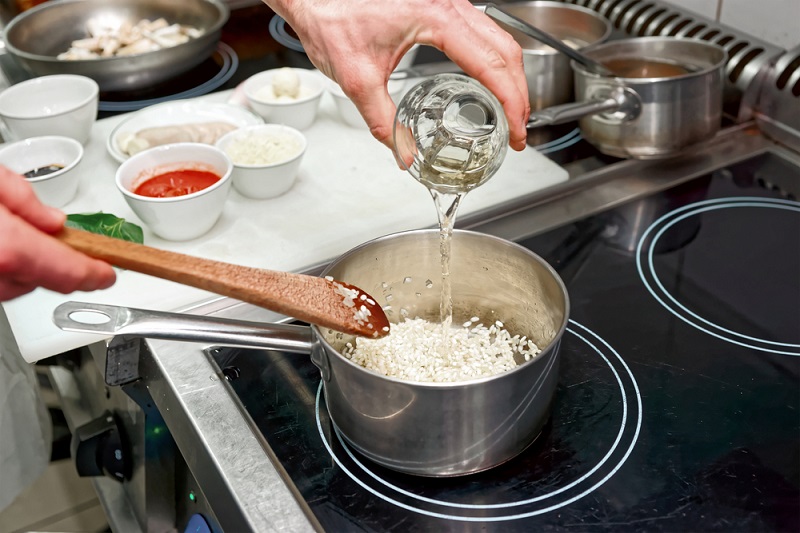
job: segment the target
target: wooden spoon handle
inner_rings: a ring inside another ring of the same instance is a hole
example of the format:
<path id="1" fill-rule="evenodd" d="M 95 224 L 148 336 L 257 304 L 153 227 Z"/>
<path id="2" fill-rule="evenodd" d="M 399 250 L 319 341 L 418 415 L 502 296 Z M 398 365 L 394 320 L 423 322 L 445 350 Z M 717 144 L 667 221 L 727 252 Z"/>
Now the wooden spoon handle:
<path id="1" fill-rule="evenodd" d="M 225 295 L 244 299 L 250 294 L 260 300 L 264 298 L 270 299 L 272 295 L 266 294 L 277 284 L 282 285 L 287 283 L 287 273 L 257 269 L 220 262 L 159 249 L 123 240 L 65 227 L 56 237 L 73 248 L 95 258 L 103 260 L 122 268 L 134 271 Z M 258 278 L 257 284 L 254 277 Z"/>
<path id="2" fill-rule="evenodd" d="M 369 298 L 372 316 L 368 322 L 358 320 L 353 311 L 344 305 L 342 296 L 337 292 L 344 284 L 329 281 L 321 277 L 241 266 L 163 250 L 123 240 L 66 227 L 54 237 L 71 247 L 92 257 L 106 261 L 119 267 L 194 287 L 263 307 L 297 319 L 357 335 L 382 336 L 388 331 L 388 321 L 379 305 Z"/>

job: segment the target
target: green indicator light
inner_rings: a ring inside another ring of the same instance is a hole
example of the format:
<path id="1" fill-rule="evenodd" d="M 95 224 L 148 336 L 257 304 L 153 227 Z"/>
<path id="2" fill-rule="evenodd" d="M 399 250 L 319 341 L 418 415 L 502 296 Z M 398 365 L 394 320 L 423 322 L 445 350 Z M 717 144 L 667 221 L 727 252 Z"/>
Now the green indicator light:
<path id="1" fill-rule="evenodd" d="M 194 492 L 192 491 L 189 492 L 189 497 L 190 501 L 194 502 L 196 501 L 196 497 Z"/>

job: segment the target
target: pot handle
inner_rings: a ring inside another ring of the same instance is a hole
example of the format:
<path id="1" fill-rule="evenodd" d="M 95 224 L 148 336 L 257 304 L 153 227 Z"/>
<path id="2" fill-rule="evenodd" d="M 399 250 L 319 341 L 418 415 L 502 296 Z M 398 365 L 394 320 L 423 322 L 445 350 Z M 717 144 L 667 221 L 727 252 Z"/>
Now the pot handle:
<path id="1" fill-rule="evenodd" d="M 266 324 L 207 316 L 146 310 L 93 303 L 71 301 L 61 304 L 54 310 L 53 321 L 61 329 L 67 331 L 113 335 L 125 335 L 193 342 L 205 342 L 222 346 L 267 348 L 295 353 L 311 354 L 316 342 L 311 327 L 287 324 Z"/>
<path id="2" fill-rule="evenodd" d="M 639 97 L 635 92 L 628 88 L 616 86 L 604 95 L 599 95 L 587 101 L 576 102 L 549 107 L 532 113 L 527 124 L 527 129 L 570 122 L 591 115 L 607 112 L 617 112 L 623 114 L 619 119 L 623 121 L 631 120 L 639 115 L 641 106 Z"/>

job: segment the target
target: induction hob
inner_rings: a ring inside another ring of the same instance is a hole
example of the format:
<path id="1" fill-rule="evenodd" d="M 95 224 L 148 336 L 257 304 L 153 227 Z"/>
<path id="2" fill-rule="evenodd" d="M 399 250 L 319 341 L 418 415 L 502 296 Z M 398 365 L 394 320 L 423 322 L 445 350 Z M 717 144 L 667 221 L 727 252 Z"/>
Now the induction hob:
<path id="1" fill-rule="evenodd" d="M 571 321 L 562 342 L 560 379 L 549 423 L 523 454 L 489 471 L 457 478 L 435 479 L 399 474 L 378 466 L 349 448 L 333 427 L 327 413 L 318 370 L 306 356 L 254 349 L 220 348 L 208 352 L 265 448 L 316 523 L 326 531 L 544 531 L 553 530 L 606 531 L 800 531 L 800 214 L 798 169 L 769 153 L 520 241 L 555 267 L 564 280 L 571 298 Z"/>

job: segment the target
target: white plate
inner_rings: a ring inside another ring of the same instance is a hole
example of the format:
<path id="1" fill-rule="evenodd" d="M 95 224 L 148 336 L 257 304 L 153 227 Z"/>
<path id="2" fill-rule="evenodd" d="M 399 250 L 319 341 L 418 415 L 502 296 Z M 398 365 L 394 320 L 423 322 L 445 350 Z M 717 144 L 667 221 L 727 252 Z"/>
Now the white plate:
<path id="1" fill-rule="evenodd" d="M 129 156 L 119 148 L 117 140 L 121 134 L 135 133 L 145 128 L 193 123 L 214 122 L 220 121 L 230 123 L 238 127 L 260 124 L 264 122 L 262 118 L 248 110 L 236 105 L 221 103 L 209 103 L 185 101 L 176 101 L 153 105 L 133 113 L 129 117 L 114 128 L 107 141 L 107 149 L 111 156 L 119 162 L 125 161 Z"/>

